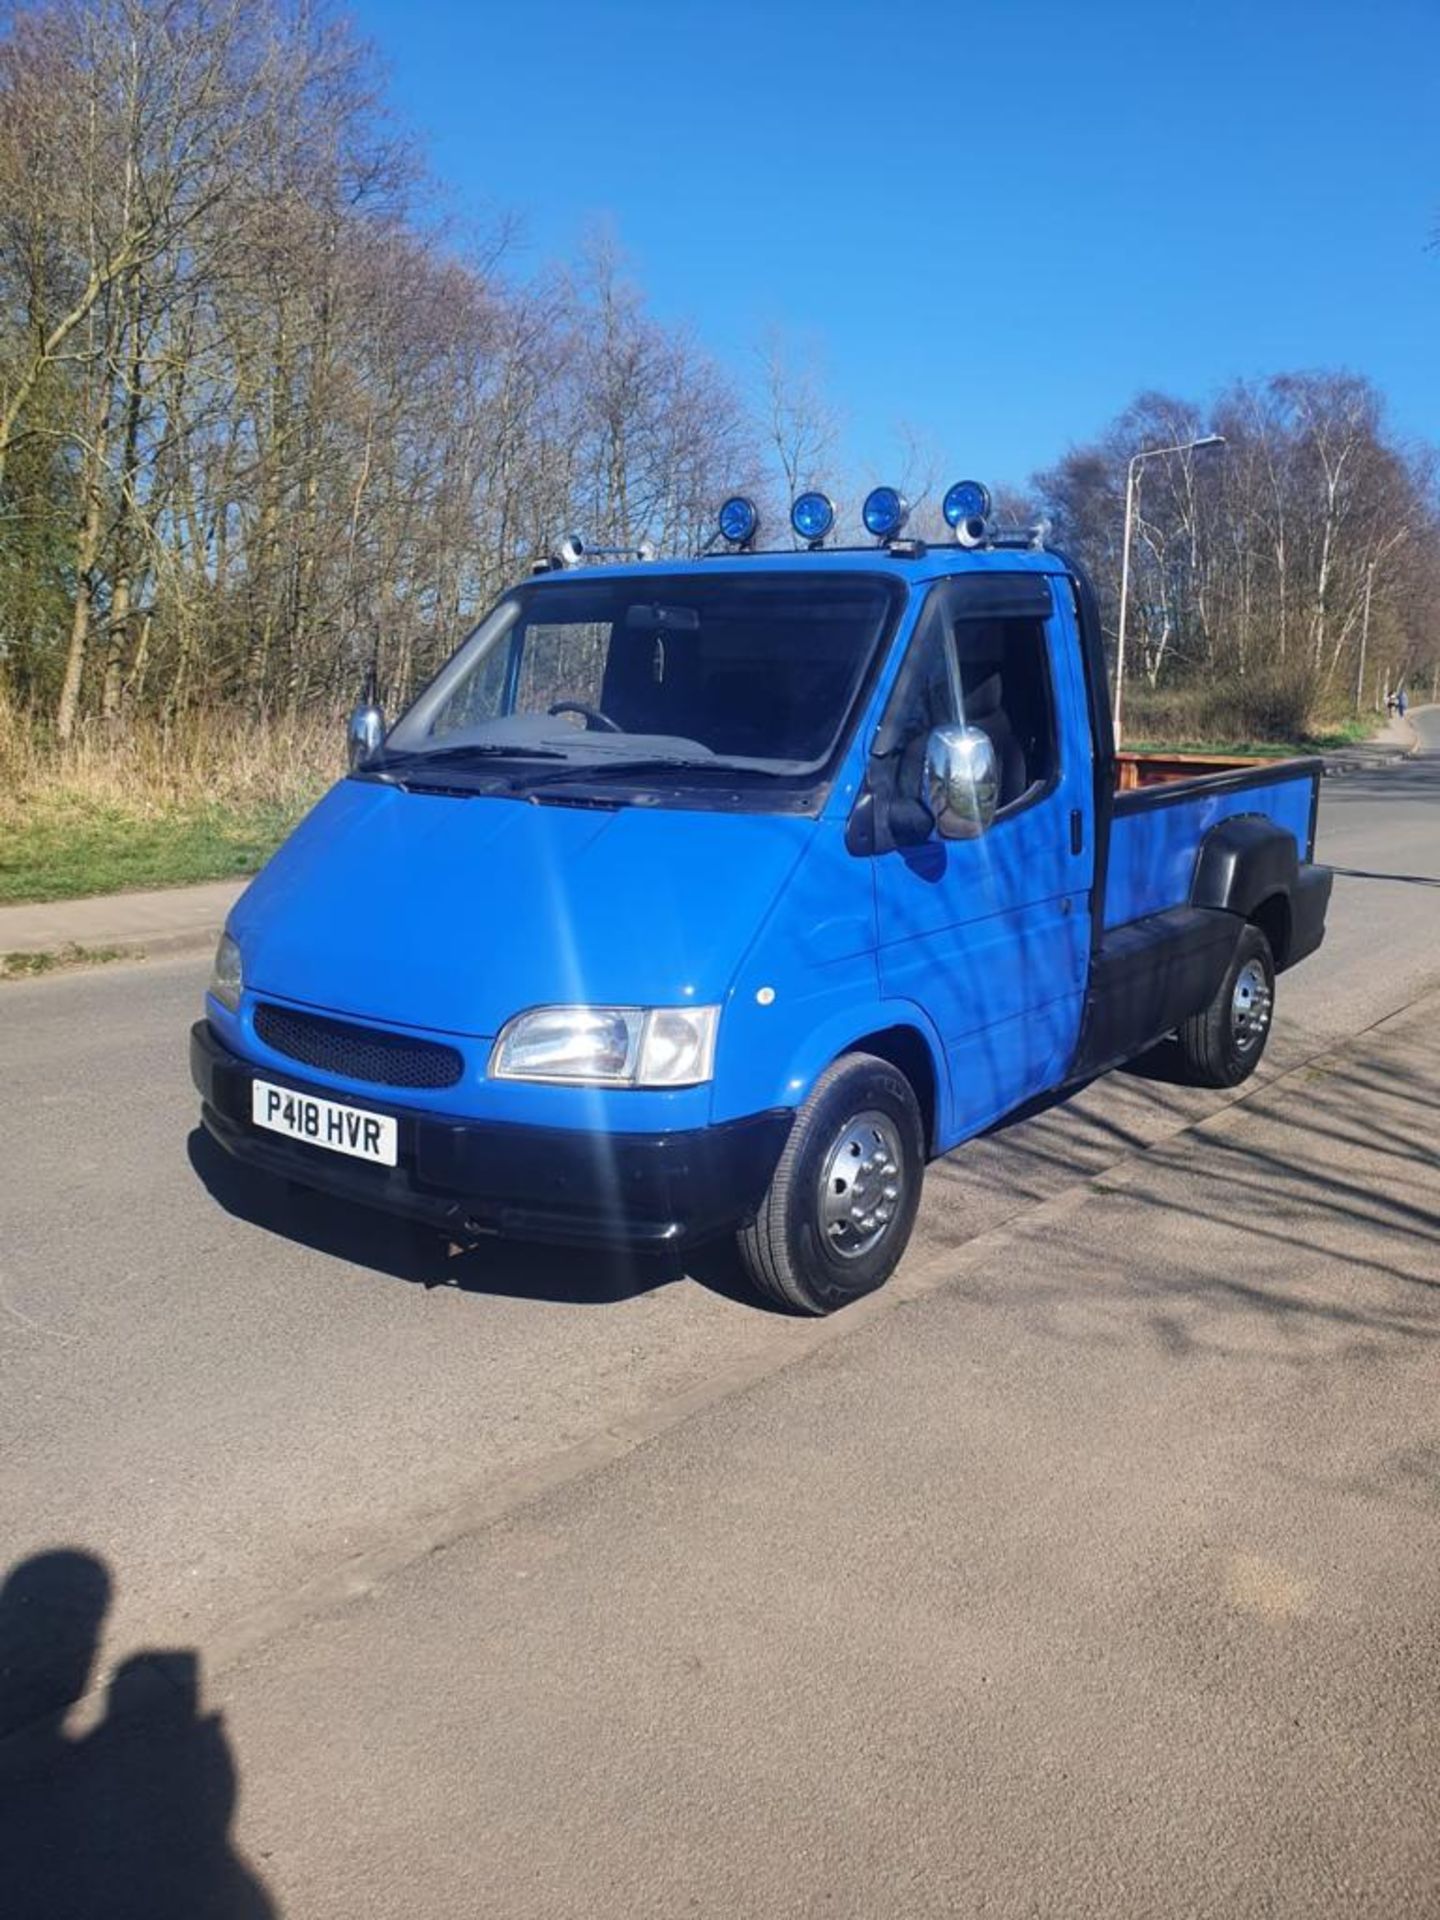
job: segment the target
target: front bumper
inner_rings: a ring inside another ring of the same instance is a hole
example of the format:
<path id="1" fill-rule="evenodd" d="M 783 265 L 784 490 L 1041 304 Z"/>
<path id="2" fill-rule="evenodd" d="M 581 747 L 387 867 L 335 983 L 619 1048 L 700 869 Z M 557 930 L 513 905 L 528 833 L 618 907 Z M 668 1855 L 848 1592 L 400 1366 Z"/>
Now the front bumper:
<path id="1" fill-rule="evenodd" d="M 485 1234 L 576 1244 L 682 1245 L 729 1231 L 753 1216 L 773 1173 L 794 1116 L 786 1109 L 716 1126 L 671 1133 L 606 1133 L 454 1119 L 389 1104 L 366 1093 L 347 1096 L 270 1068 L 258 1069 L 221 1045 L 207 1021 L 191 1029 L 190 1063 L 206 1129 L 221 1147 L 242 1162 L 296 1183 L 431 1225 L 461 1237 Z M 368 1111 L 392 1115 L 398 1123 L 399 1164 L 393 1169 L 375 1166 L 255 1128 L 251 1120 L 251 1081 L 257 1077 L 326 1099 L 347 1098 Z"/>

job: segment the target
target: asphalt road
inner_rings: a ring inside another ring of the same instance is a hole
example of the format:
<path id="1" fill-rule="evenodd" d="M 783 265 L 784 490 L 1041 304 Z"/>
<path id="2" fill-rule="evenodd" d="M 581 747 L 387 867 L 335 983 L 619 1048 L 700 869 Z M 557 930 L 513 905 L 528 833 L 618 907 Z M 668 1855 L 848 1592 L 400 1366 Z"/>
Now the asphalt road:
<path id="1" fill-rule="evenodd" d="M 1432 752 L 1413 763 L 1326 782 L 1319 851 L 1339 870 L 1326 948 L 1281 985 L 1279 1023 L 1260 1084 L 1237 1103 L 1126 1073 L 932 1167 L 918 1239 L 891 1294 L 820 1328 L 758 1312 L 720 1263 L 688 1276 L 616 1262 L 490 1248 L 453 1261 L 409 1232 L 316 1203 L 272 1212 L 196 1136 L 182 1044 L 204 968 L 172 961 L 0 990 L 0 1566 L 63 1543 L 104 1561 L 112 1580 L 99 1667 L 148 1648 L 199 1650 L 241 1774 L 238 1843 L 287 1913 L 318 1913 L 1437 1913 L 1435 1637 L 1440 1455 L 1436 1416 L 1436 1004 L 1417 1004 L 1440 984 L 1440 712 L 1416 715 Z M 179 1911 L 251 1911 L 224 1842 L 224 1735 L 185 1723 L 150 1773 L 206 1839 L 205 1896 Z M 149 1662 L 172 1712 L 184 1663 Z M 171 1912 L 148 1882 L 134 1911 Z M 87 1789 L 107 1795 L 101 1747 Z M 204 1817 L 185 1783 L 209 1781 Z"/>

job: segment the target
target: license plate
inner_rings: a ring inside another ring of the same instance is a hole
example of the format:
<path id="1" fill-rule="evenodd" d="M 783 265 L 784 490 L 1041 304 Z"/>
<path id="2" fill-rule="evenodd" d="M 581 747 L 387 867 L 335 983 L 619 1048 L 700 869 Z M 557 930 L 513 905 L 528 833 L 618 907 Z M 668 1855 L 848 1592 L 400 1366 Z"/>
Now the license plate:
<path id="1" fill-rule="evenodd" d="M 385 1166 L 398 1165 L 398 1131 L 396 1119 L 279 1087 L 258 1079 L 252 1082 L 252 1120 L 256 1126 L 305 1142 Z"/>

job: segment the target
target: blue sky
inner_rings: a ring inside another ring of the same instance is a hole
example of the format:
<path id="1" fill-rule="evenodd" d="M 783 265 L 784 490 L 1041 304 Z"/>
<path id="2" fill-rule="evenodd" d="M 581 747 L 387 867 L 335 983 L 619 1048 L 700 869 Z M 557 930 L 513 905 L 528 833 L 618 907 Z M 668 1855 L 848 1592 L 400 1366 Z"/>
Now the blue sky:
<path id="1" fill-rule="evenodd" d="M 588 226 L 609 222 L 658 315 L 687 321 L 720 361 L 744 376 L 767 329 L 779 328 L 818 365 L 844 420 L 847 463 L 881 479 L 896 465 L 897 427 L 912 423 L 954 471 L 1016 481 L 1096 430 L 1142 386 L 1202 397 L 1235 375 L 1342 365 L 1376 380 L 1402 433 L 1440 441 L 1440 251 L 1426 245 L 1440 225 L 1440 0 L 1374 0 L 1374 4 L 1148 0 L 977 6 L 667 0 L 570 1 L 362 0 L 350 9 L 389 67 L 392 102 L 420 135 L 460 221 L 501 206 L 523 216 L 522 271 L 574 252 Z"/>

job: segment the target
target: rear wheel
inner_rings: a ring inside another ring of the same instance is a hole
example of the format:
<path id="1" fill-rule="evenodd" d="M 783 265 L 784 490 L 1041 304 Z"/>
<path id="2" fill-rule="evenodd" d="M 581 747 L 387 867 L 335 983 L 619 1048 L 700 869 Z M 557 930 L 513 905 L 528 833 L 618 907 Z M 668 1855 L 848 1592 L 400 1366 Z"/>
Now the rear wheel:
<path id="1" fill-rule="evenodd" d="M 919 1105 L 908 1079 L 888 1062 L 866 1054 L 850 1054 L 829 1067 L 800 1109 L 756 1220 L 738 1235 L 739 1252 L 750 1278 L 762 1295 L 788 1308 L 817 1315 L 832 1312 L 884 1284 L 902 1257 L 914 1224 L 924 1173 L 924 1130 Z"/>
<path id="2" fill-rule="evenodd" d="M 1229 968 L 1210 1004 L 1181 1024 L 1178 1037 L 1187 1080 L 1199 1086 L 1226 1087 L 1240 1084 L 1251 1074 L 1262 1056 L 1269 1036 L 1274 1007 L 1275 971 L 1269 942 L 1259 928 L 1248 923 L 1243 929 Z"/>

